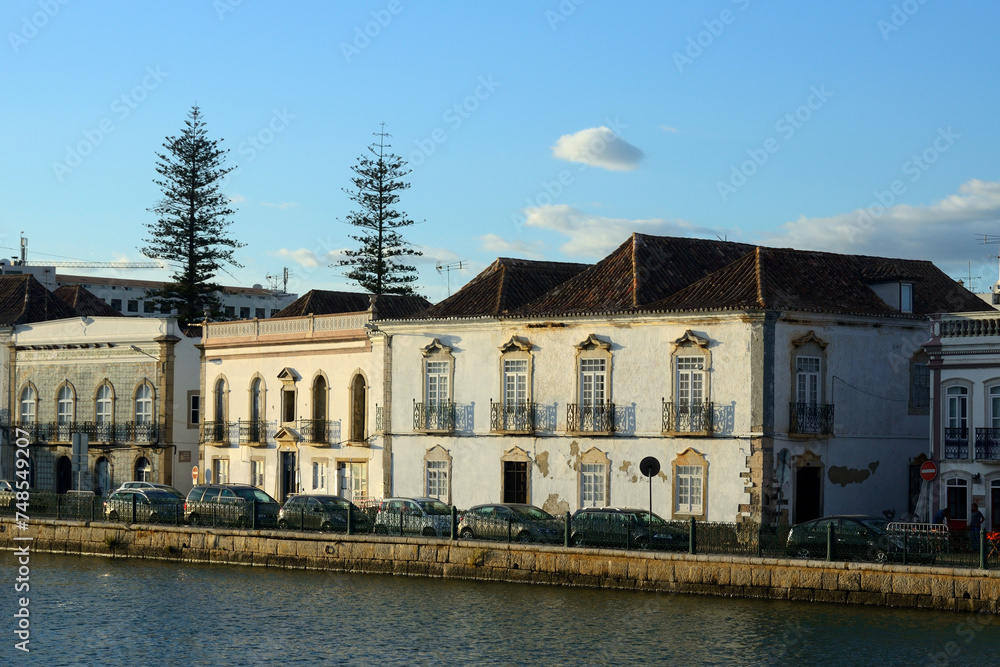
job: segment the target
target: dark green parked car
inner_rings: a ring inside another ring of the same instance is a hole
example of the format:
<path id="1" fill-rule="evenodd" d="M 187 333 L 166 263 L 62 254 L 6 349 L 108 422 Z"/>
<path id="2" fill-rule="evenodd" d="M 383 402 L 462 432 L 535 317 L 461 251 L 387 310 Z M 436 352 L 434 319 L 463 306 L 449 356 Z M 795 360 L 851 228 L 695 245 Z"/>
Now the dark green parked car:
<path id="1" fill-rule="evenodd" d="M 790 529 L 786 544 L 786 552 L 790 557 L 805 558 L 827 558 L 827 537 L 829 526 L 833 526 L 835 538 L 834 555 L 837 560 L 864 560 L 876 562 L 885 562 L 891 560 L 894 554 L 901 553 L 902 545 L 895 536 L 891 536 L 887 530 L 888 523 L 885 519 L 866 515 L 839 515 L 816 519 L 795 525 Z"/>
<path id="2" fill-rule="evenodd" d="M 352 529 L 360 533 L 371 532 L 372 523 L 368 515 L 345 498 L 334 495 L 294 495 L 285 502 L 278 514 L 278 529 L 316 530 L 326 532 L 347 532 L 347 515 L 350 510 L 352 521 Z"/>

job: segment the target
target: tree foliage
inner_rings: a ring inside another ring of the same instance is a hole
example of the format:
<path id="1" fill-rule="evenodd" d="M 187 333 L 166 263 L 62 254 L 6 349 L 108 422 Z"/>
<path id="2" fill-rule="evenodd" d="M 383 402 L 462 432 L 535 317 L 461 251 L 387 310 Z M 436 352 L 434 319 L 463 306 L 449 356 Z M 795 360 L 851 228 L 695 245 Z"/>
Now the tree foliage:
<path id="1" fill-rule="evenodd" d="M 221 302 L 217 294 L 221 288 L 212 280 L 226 263 L 240 268 L 234 257 L 234 250 L 245 245 L 226 235 L 234 212 L 227 198 L 220 191 L 223 179 L 233 168 L 224 165 L 227 149 L 220 148 L 220 140 L 208 140 L 203 118 L 198 107 L 193 106 L 180 136 L 165 138 L 164 153 L 157 153 L 156 171 L 161 177 L 153 181 L 162 191 L 164 197 L 150 211 L 158 215 L 156 223 L 146 223 L 149 235 L 141 252 L 148 257 L 165 260 L 174 266 L 173 281 L 150 295 L 162 311 L 177 308 L 179 320 L 185 325 L 203 319 L 206 308 L 213 319 L 222 319 Z"/>
<path id="2" fill-rule="evenodd" d="M 415 224 L 405 213 L 396 209 L 400 192 L 411 186 L 403 180 L 410 172 L 402 158 L 386 151 L 391 146 L 384 141 L 389 135 L 385 133 L 383 123 L 383 131 L 374 134 L 379 138 L 368 147 L 369 155 L 363 154 L 351 168 L 355 175 L 351 179 L 354 188 L 343 190 L 360 208 L 348 214 L 345 223 L 361 228 L 359 234 L 349 236 L 360 244 L 360 249 L 345 251 L 345 257 L 333 266 L 349 267 L 346 277 L 371 293 L 415 295 L 413 284 L 417 279 L 416 268 L 399 260 L 403 258 L 423 255 L 407 242 L 397 230 Z"/>

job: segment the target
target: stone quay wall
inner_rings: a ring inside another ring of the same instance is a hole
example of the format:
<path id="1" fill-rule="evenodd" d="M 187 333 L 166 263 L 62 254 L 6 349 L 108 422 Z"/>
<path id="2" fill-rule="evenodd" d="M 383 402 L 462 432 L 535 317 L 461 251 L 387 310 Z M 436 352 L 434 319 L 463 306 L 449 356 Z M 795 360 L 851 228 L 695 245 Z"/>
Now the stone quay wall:
<path id="1" fill-rule="evenodd" d="M 450 578 L 660 592 L 843 603 L 991 613 L 1000 613 L 1000 571 L 889 564 L 849 563 L 556 547 L 552 546 L 363 535 L 340 535 L 115 524 L 100 522 L 34 520 L 27 531 L 21 531 L 7 518 L 0 520 L 0 549 L 9 550 L 30 545 L 30 551 L 366 573 Z M 31 536 L 33 541 L 14 541 L 14 537 Z"/>

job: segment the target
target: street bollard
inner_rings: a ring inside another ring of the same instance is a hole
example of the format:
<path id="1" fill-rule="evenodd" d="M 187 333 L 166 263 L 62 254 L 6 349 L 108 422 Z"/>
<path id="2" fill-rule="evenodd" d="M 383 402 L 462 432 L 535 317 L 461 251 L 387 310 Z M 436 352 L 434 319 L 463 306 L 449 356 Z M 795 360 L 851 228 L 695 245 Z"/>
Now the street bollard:
<path id="1" fill-rule="evenodd" d="M 569 511 L 565 511 L 564 534 L 564 546 L 569 548 L 571 541 L 571 516 Z"/>
<path id="2" fill-rule="evenodd" d="M 404 521 L 403 510 L 404 509 L 400 508 L 399 521 L 399 534 L 401 537 L 404 535 L 403 528 Z"/>
<path id="3" fill-rule="evenodd" d="M 979 568 L 984 570 L 988 568 L 987 557 L 987 552 L 986 545 L 987 541 L 985 537 L 984 531 L 981 527 L 977 534 L 979 538 Z"/>
<path id="4" fill-rule="evenodd" d="M 136 523 L 137 507 L 137 494 L 133 493 L 134 494 L 130 494 L 131 500 L 131 523 Z"/>
<path id="5" fill-rule="evenodd" d="M 251 529 L 255 530 L 258 528 L 258 524 L 257 519 L 258 519 L 257 504 L 257 500 L 253 499 L 251 502 L 251 514 L 250 525 Z"/>
<path id="6" fill-rule="evenodd" d="M 507 539 L 508 545 L 512 540 L 512 517 L 508 515 L 507 520 Z"/>
<path id="7" fill-rule="evenodd" d="M 347 510 L 346 525 L 346 534 L 349 536 L 354 534 L 353 517 L 353 507 L 349 506 Z"/>
<path id="8" fill-rule="evenodd" d="M 697 554 L 696 522 L 695 517 L 691 517 L 690 521 L 689 538 L 689 554 L 692 555 Z"/>
<path id="9" fill-rule="evenodd" d="M 451 527 L 450 540 L 458 540 L 458 533 L 457 508 L 453 505 L 451 508 Z"/>
<path id="10" fill-rule="evenodd" d="M 757 538 L 756 553 L 757 557 L 763 557 L 762 534 L 763 536 L 762 528 L 762 524 L 758 523 L 756 528 L 757 532 Z"/>
<path id="11" fill-rule="evenodd" d="M 827 531 L 827 552 L 826 561 L 833 561 L 835 558 L 835 532 L 834 525 L 832 522 L 828 524 Z"/>

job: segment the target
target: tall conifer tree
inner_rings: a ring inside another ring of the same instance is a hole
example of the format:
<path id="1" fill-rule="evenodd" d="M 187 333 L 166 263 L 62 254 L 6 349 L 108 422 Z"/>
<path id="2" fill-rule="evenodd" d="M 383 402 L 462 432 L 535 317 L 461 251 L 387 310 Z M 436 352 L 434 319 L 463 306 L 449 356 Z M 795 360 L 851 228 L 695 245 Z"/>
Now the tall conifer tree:
<path id="1" fill-rule="evenodd" d="M 222 319 L 223 313 L 217 293 L 221 288 L 212 281 L 226 263 L 241 268 L 234 258 L 234 250 L 246 245 L 226 235 L 234 212 L 228 199 L 220 191 L 223 179 L 233 168 L 224 165 L 227 149 L 220 148 L 221 140 L 208 140 L 203 119 L 198 106 L 193 106 L 180 136 L 165 138 L 164 153 L 157 153 L 156 171 L 162 179 L 153 179 L 163 192 L 163 198 L 150 211 L 158 215 L 158 221 L 146 224 L 150 236 L 141 252 L 148 257 L 165 260 L 175 266 L 173 281 L 149 295 L 162 310 L 177 308 L 179 320 L 185 325 L 203 319 L 206 309 L 212 319 Z"/>
<path id="2" fill-rule="evenodd" d="M 351 168 L 356 175 L 351 179 L 354 187 L 343 191 L 361 208 L 350 213 L 344 222 L 362 228 L 358 235 L 349 235 L 361 245 L 358 250 L 347 250 L 344 258 L 333 266 L 350 267 L 345 276 L 372 294 L 416 294 L 412 285 L 417 279 L 416 268 L 401 262 L 396 259 L 423 255 L 407 242 L 397 230 L 414 224 L 407 214 L 394 208 L 400 199 L 399 192 L 409 188 L 410 184 L 402 179 L 411 172 L 403 159 L 385 150 L 391 147 L 384 141 L 391 135 L 385 134 L 383 122 L 381 132 L 373 134 L 379 139 L 368 147 L 371 156 L 363 154 Z"/>

